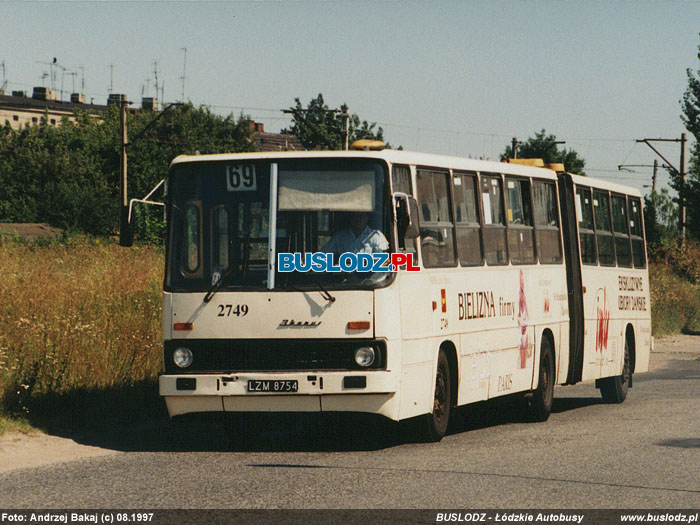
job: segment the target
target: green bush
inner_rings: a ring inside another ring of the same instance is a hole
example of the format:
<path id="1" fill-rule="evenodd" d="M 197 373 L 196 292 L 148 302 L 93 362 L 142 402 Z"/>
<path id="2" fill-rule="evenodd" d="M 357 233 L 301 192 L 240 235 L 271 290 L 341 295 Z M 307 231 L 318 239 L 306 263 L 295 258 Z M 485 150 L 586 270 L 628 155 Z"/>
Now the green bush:
<path id="1" fill-rule="evenodd" d="M 113 234 L 119 228 L 119 182 L 120 120 L 118 108 L 112 107 L 102 121 L 83 113 L 76 113 L 75 123 L 64 118 L 58 127 L 48 125 L 47 118 L 42 118 L 41 124 L 14 131 L 8 124 L 0 128 L 0 216 L 0 222 L 39 222 L 66 229 L 97 235 Z M 142 198 L 161 180 L 166 177 L 171 159 L 181 154 L 251 151 L 255 145 L 250 139 L 249 120 L 242 115 L 238 118 L 217 116 L 206 108 L 185 105 L 172 108 L 147 129 L 156 115 L 151 112 L 130 113 L 128 120 L 129 135 L 132 141 L 128 150 L 128 164 L 129 198 Z M 136 210 L 135 233 L 148 242 L 160 242 L 163 238 L 162 210 Z M 162 189 L 154 198 L 162 198 Z"/>

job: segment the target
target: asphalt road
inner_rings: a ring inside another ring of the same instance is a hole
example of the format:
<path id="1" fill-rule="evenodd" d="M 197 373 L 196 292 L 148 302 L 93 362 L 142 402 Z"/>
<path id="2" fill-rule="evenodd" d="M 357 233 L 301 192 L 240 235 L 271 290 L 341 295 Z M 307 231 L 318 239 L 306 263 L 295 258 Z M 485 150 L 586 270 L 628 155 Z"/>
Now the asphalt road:
<path id="1" fill-rule="evenodd" d="M 13 470 L 0 476 L 0 508 L 482 508 L 700 508 L 700 353 L 654 356 L 655 371 L 635 376 L 633 388 L 623 405 L 604 405 L 593 385 L 556 388 L 553 414 L 547 423 L 525 423 L 515 403 L 488 404 L 459 413 L 458 423 L 439 444 L 414 443 L 386 434 L 381 422 L 362 418 L 356 421 L 318 420 L 265 420 L 257 427 L 258 437 L 245 445 L 230 439 L 222 422 L 191 419 L 178 426 L 133 429 L 108 435 L 81 437 L 85 443 L 120 450 L 118 454 L 29 469 Z"/>

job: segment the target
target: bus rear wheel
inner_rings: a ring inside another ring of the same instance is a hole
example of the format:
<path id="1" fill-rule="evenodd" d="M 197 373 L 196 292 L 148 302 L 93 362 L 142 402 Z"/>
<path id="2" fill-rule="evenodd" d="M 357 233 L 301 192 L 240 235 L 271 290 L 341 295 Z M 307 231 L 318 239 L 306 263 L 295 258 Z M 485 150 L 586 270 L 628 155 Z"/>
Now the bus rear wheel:
<path id="1" fill-rule="evenodd" d="M 544 337 L 541 344 L 540 355 L 539 378 L 537 387 L 529 398 L 527 408 L 528 416 L 532 421 L 543 422 L 547 420 L 550 416 L 553 402 L 553 394 L 555 377 L 554 370 L 554 355 L 548 338 Z"/>
<path id="2" fill-rule="evenodd" d="M 621 403 L 626 399 L 628 391 L 631 376 L 630 359 L 630 353 L 629 349 L 630 345 L 628 337 L 625 338 L 624 358 L 623 373 L 619 376 L 603 378 L 599 380 L 599 387 L 603 400 L 608 403 Z"/>
<path id="3" fill-rule="evenodd" d="M 437 365 L 434 397 L 433 402 L 432 411 L 424 416 L 424 436 L 427 441 L 434 442 L 439 442 L 445 434 L 448 426 L 452 400 L 451 399 L 451 385 L 449 363 L 442 348 L 439 353 Z"/>

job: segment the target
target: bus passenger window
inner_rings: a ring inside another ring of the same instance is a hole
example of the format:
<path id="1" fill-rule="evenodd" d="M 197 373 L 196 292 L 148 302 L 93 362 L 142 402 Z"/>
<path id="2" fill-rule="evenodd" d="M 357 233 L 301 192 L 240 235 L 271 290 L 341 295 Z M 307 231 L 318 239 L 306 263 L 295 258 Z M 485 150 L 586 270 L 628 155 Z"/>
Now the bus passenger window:
<path id="1" fill-rule="evenodd" d="M 632 267 L 630 241 L 627 217 L 627 205 L 625 196 L 612 195 L 612 206 L 613 226 L 615 241 L 615 249 L 617 257 L 617 262 L 619 266 Z"/>
<path id="2" fill-rule="evenodd" d="M 587 188 L 578 187 L 576 191 L 576 199 L 579 228 L 581 259 L 583 264 L 597 264 L 594 224 L 593 217 L 591 191 Z"/>
<path id="3" fill-rule="evenodd" d="M 537 250 L 539 257 L 540 263 L 545 264 L 562 263 L 562 255 L 555 184 L 551 183 L 547 183 L 536 180 L 533 184 L 533 188 L 535 227 Z"/>
<path id="4" fill-rule="evenodd" d="M 420 229 L 422 260 L 424 267 L 445 267 L 454 266 L 456 261 L 454 247 L 453 231 L 454 227 L 451 216 L 451 205 L 449 195 L 449 174 L 445 172 L 422 170 L 417 170 L 417 200 L 420 217 Z"/>
<path id="5" fill-rule="evenodd" d="M 645 268 L 646 262 L 642 222 L 641 203 L 639 198 L 628 197 L 629 215 L 629 220 L 631 236 L 633 260 L 635 268 Z"/>
<path id="6" fill-rule="evenodd" d="M 610 218 L 609 195 L 607 192 L 597 191 L 593 191 L 593 201 L 595 224 L 599 263 L 603 266 L 615 266 L 615 261 L 614 243 Z"/>
<path id="7" fill-rule="evenodd" d="M 496 175 L 482 176 L 480 189 L 481 193 L 483 208 L 484 220 L 482 232 L 487 265 L 503 265 L 508 263 L 506 244 L 506 239 L 505 218 L 503 213 L 502 192 L 502 186 L 500 177 Z"/>
<path id="8" fill-rule="evenodd" d="M 476 175 L 460 174 L 455 173 L 453 184 L 456 214 L 457 240 L 460 261 L 462 265 L 481 265 L 483 259 L 481 245 L 478 200 L 476 189 Z"/>
<path id="9" fill-rule="evenodd" d="M 508 246 L 511 262 L 515 264 L 532 264 L 536 262 L 534 242 L 534 234 L 530 193 L 530 184 L 528 180 L 506 178 L 506 207 L 508 226 Z"/>

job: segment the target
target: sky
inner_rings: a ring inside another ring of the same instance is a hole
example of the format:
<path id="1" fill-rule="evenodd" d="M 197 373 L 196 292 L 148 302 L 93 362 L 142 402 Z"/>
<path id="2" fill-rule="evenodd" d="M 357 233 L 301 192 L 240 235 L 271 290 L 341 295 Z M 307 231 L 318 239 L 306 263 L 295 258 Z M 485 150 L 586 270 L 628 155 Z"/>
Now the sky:
<path id="1" fill-rule="evenodd" d="M 104 105 L 110 89 L 138 103 L 142 95 L 154 96 L 154 61 L 164 90 L 164 102 L 187 100 L 222 114 L 246 114 L 265 125 L 265 131 L 277 131 L 291 123 L 281 111 L 299 97 L 304 105 L 321 92 L 330 108 L 347 103 L 351 112 L 383 127 L 387 141 L 409 150 L 497 160 L 513 136 L 523 141 L 543 128 L 585 158 L 587 174 L 641 188 L 651 183 L 651 166 L 618 172 L 618 164 L 651 164 L 656 156 L 647 145 L 634 143 L 641 138 L 680 138 L 683 129 L 680 101 L 687 86 L 686 69 L 699 70 L 700 1 L 474 1 L 371 2 L 349 1 L 247 2 L 3 2 L 0 19 L 0 64 L 7 90 L 31 90 L 33 86 L 49 85 L 50 62 L 57 58 L 55 89 L 64 89 L 64 99 L 81 86 L 81 66 L 88 100 Z M 658 143 L 658 149 L 679 168 L 680 144 Z M 659 187 L 669 182 L 666 172 L 659 170 Z"/>

